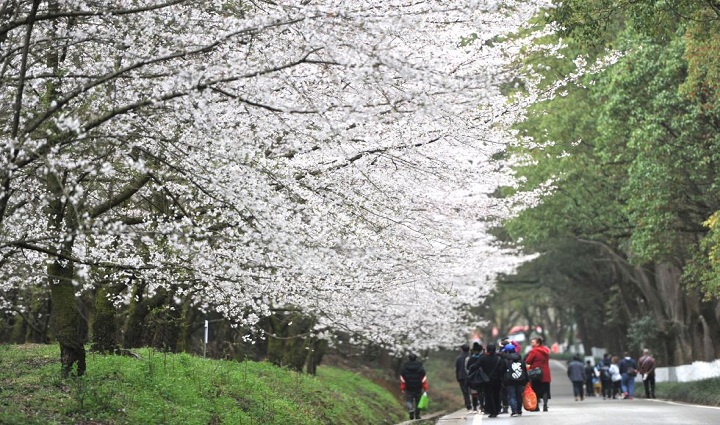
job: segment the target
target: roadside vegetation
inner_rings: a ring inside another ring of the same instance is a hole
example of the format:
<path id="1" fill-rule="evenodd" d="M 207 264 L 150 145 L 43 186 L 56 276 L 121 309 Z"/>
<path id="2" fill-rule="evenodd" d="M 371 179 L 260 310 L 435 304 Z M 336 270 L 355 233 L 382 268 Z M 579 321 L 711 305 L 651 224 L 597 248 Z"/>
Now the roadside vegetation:
<path id="1" fill-rule="evenodd" d="M 656 397 L 664 399 L 669 399 L 674 401 L 720 407 L 720 377 L 717 377 L 698 381 L 680 383 L 672 382 L 658 383 L 656 386 Z M 642 386 L 636 390 L 636 394 L 643 394 Z"/>
<path id="2" fill-rule="evenodd" d="M 278 424 L 391 424 L 401 422 L 406 414 L 393 394 L 372 381 L 352 372 L 329 366 L 318 367 L 316 377 L 280 368 L 266 362 L 210 360 L 185 354 L 169 354 L 150 349 L 141 349 L 134 352 L 137 356 L 88 355 L 88 371 L 83 377 L 60 378 L 60 360 L 58 344 L 48 345 L 0 345 L 0 423 L 23 425 L 28 424 L 181 424 L 186 425 L 231 424 L 235 425 Z"/>

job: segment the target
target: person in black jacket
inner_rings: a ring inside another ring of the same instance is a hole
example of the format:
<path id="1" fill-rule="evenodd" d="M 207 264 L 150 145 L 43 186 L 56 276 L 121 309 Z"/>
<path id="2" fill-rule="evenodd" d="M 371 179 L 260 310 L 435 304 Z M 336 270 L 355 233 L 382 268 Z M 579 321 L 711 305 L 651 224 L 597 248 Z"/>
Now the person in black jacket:
<path id="1" fill-rule="evenodd" d="M 485 412 L 489 414 L 489 418 L 496 418 L 501 410 L 500 392 L 502 384 L 502 380 L 507 368 L 504 359 L 497 354 L 495 344 L 489 342 L 486 347 L 486 355 L 480 358 L 478 362 L 488 376 L 490 380 L 485 389 Z"/>
<path id="2" fill-rule="evenodd" d="M 456 379 L 459 384 L 463 396 L 466 409 L 470 412 L 472 411 L 472 407 L 469 389 L 467 383 L 467 378 L 466 361 L 469 355 L 469 348 L 468 344 L 463 344 L 461 347 L 461 353 L 457 357 L 455 361 L 455 367 Z"/>
<path id="3" fill-rule="evenodd" d="M 523 397 L 523 393 L 526 383 L 528 382 L 527 377 L 526 365 L 520 354 L 515 352 L 516 347 L 512 344 L 507 344 L 503 347 L 504 357 L 507 368 L 503 381 L 507 391 L 508 397 L 508 404 L 511 410 L 511 417 L 522 415 Z"/>
<path id="4" fill-rule="evenodd" d="M 409 354 L 409 361 L 404 364 L 401 371 L 401 382 L 400 384 L 401 390 L 406 396 L 406 404 L 410 419 L 420 419 L 420 411 L 418 408 L 418 404 L 423 392 L 428 390 L 428 386 L 426 374 L 421 362 L 418 362 L 416 354 Z"/>
<path id="5" fill-rule="evenodd" d="M 466 360 L 465 366 L 468 377 L 479 367 L 479 361 L 484 355 L 484 349 L 479 342 L 474 342 L 469 356 Z M 468 378 L 467 385 L 471 395 L 472 413 L 482 412 L 484 403 L 484 385 L 480 387 L 473 387 Z"/>

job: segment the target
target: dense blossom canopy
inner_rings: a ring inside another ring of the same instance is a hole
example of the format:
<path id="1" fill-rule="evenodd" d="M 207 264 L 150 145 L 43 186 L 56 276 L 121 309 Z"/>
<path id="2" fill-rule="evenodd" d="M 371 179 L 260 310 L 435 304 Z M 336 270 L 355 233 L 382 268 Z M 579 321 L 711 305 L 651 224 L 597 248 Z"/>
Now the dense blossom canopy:
<path id="1" fill-rule="evenodd" d="M 401 0 L 329 1 L 206 1 L 69 0 L 63 1 L 9 1 L 0 6 L 0 102 L 5 105 L 0 113 L 0 283 L 2 291 L 47 283 L 46 260 L 55 257 L 72 264 L 77 292 L 124 279 L 129 285 L 114 301 L 127 304 L 134 281 L 170 289 L 178 301 L 189 298 L 200 308 L 215 310 L 249 328 L 274 308 L 296 308 L 317 318 L 316 332 L 329 336 L 338 329 L 387 347 L 416 349 L 455 343 L 468 327 L 467 306 L 479 303 L 492 288 L 494 275 L 510 270 L 519 258 L 494 246 L 485 232 L 492 221 L 508 214 L 508 206 L 487 195 L 498 185 L 511 183 L 509 175 L 488 159 L 514 137 L 506 128 L 522 112 L 504 97 L 500 87 L 519 82 L 517 54 L 548 29 L 528 27 L 529 20 L 547 3 L 542 1 Z"/>

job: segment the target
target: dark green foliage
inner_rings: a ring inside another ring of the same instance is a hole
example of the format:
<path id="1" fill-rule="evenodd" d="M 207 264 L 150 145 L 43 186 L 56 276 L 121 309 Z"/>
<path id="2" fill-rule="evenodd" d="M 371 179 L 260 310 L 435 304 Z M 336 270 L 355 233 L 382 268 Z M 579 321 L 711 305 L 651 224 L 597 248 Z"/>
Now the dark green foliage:
<path id="1" fill-rule="evenodd" d="M 699 381 L 680 383 L 658 383 L 656 389 L 656 395 L 660 398 L 664 398 L 682 402 L 713 406 L 720 406 L 720 378 L 712 378 Z"/>
<path id="2" fill-rule="evenodd" d="M 115 351 L 117 347 L 116 339 L 117 326 L 116 328 L 115 309 L 112 303 L 108 298 L 107 290 L 104 286 L 98 289 L 96 296 L 95 313 L 92 328 L 92 341 L 91 350 L 102 353 L 111 353 Z"/>

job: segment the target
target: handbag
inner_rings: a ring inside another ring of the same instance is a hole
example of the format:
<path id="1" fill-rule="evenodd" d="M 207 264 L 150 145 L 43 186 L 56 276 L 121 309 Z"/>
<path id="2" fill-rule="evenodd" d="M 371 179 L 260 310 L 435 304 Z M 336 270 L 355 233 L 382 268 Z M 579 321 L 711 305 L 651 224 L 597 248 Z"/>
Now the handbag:
<path id="1" fill-rule="evenodd" d="M 530 383 L 527 383 L 523 393 L 523 398 L 522 400 L 523 404 L 523 408 L 527 411 L 534 411 L 537 407 L 537 397 L 535 393 L 532 388 Z"/>
<path id="2" fill-rule="evenodd" d="M 427 410 L 429 402 L 429 398 L 428 397 L 427 392 L 423 392 L 423 393 L 418 402 L 417 406 L 419 410 Z"/>
<path id="3" fill-rule="evenodd" d="M 491 381 L 490 380 L 487 374 L 482 367 L 476 367 L 468 376 L 468 386 L 471 388 L 476 390 L 481 388 L 484 385 Z"/>
<path id="4" fill-rule="evenodd" d="M 538 367 L 537 367 L 527 371 L 528 377 L 531 381 L 537 381 L 541 380 L 543 375 L 542 370 L 542 368 Z"/>

